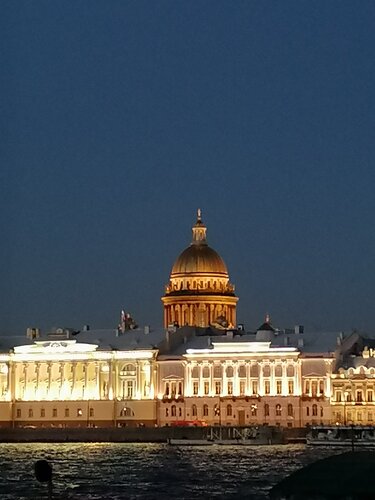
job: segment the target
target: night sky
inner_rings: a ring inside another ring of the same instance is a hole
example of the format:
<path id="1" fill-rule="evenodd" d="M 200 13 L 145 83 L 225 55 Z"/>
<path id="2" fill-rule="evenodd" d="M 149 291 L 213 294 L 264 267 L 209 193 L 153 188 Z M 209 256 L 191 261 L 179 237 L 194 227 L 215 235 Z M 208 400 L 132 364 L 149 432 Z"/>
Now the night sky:
<path id="1" fill-rule="evenodd" d="M 375 247 L 375 1 L 367 1 L 174 1 L 2 1 L 0 5 L 0 128 L 0 225 L 1 229 L 0 334 L 24 334 L 27 326 L 41 327 L 45 332 L 51 327 L 116 327 L 121 309 L 129 310 L 140 325 L 162 326 L 161 298 L 174 260 L 189 243 L 197 208 L 201 207 L 210 245 L 224 258 L 239 297 L 238 320 L 251 330 L 259 325 L 268 311 L 275 326 L 284 327 L 300 324 L 315 330 L 375 330 Z"/>

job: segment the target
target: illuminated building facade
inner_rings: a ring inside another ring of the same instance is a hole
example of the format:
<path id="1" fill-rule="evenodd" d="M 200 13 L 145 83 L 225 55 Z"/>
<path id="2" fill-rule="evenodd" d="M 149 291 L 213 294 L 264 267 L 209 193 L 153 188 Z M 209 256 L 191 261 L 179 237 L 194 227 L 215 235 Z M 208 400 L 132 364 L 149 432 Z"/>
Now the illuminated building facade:
<path id="1" fill-rule="evenodd" d="M 157 331 L 147 327 L 141 330 L 131 316 L 122 311 L 119 327 L 109 330 L 92 330 L 86 328 L 81 332 L 59 330 L 42 339 L 37 330 L 30 331 L 27 338 L 0 338 L 0 425 L 19 427 L 41 426 L 68 427 L 91 427 L 177 425 L 272 425 L 288 427 L 303 427 L 307 425 L 338 423 L 372 424 L 375 417 L 375 341 L 353 333 L 346 337 L 332 333 L 305 332 L 300 325 L 289 331 L 274 328 L 268 315 L 256 332 L 246 333 L 243 328 L 236 329 L 236 298 L 224 260 L 206 243 L 206 230 L 199 210 L 192 243 L 175 261 L 163 299 L 164 329 Z"/>
<path id="2" fill-rule="evenodd" d="M 169 283 L 166 287 L 165 294 L 162 300 L 164 308 L 164 328 L 172 324 L 205 327 L 211 325 L 224 328 L 229 327 L 233 328 L 236 324 L 236 306 L 238 299 L 234 293 L 234 286 L 230 283 L 227 268 L 223 260 L 215 250 L 208 246 L 206 236 L 206 227 L 202 222 L 200 209 L 198 213 L 196 224 L 192 228 L 193 236 L 191 245 L 182 252 L 173 265 Z"/>

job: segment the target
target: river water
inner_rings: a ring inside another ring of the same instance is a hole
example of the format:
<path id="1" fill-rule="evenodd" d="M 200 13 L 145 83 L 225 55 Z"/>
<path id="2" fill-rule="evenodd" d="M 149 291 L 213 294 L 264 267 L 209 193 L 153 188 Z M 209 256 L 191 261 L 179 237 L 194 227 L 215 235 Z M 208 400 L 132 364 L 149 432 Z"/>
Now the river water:
<path id="1" fill-rule="evenodd" d="M 158 444 L 86 443 L 47 443 L 33 444 L 0 444 L 0 496 L 2 500 L 40 499 L 47 498 L 46 485 L 38 483 L 34 477 L 34 462 L 40 459 L 47 459 L 53 467 L 53 499 L 160 499 L 175 498 L 190 499 L 221 498 L 230 499 L 247 498 L 258 500 L 267 498 L 270 488 L 289 473 L 315 460 L 338 452 L 328 449 L 310 449 L 303 445 L 242 447 L 238 446 L 174 447 Z"/>

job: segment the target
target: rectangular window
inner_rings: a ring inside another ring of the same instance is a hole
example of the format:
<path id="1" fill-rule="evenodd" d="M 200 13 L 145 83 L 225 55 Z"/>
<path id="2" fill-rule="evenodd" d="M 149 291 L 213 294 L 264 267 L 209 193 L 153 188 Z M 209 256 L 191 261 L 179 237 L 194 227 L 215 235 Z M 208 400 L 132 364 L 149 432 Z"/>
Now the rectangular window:
<path id="1" fill-rule="evenodd" d="M 57 417 L 57 409 L 55 408 L 53 408 L 52 413 L 52 417 Z"/>
<path id="2" fill-rule="evenodd" d="M 206 381 L 204 383 L 204 395 L 209 395 L 209 383 L 210 382 Z"/>
<path id="3" fill-rule="evenodd" d="M 252 416 L 256 417 L 257 415 L 257 405 L 253 404 L 252 406 L 251 404 L 251 416 Z"/>
<path id="4" fill-rule="evenodd" d="M 270 381 L 266 380 L 264 383 L 264 392 L 267 396 L 268 395 L 270 394 Z"/>
<path id="5" fill-rule="evenodd" d="M 244 395 L 245 394 L 246 386 L 246 382 L 244 381 L 240 381 L 240 395 Z"/>
<path id="6" fill-rule="evenodd" d="M 33 416 L 33 411 L 34 410 L 30 409 L 29 408 L 28 413 L 29 418 L 32 418 Z"/>
<path id="7" fill-rule="evenodd" d="M 178 413 L 179 417 L 182 417 L 182 409 L 180 406 L 178 409 Z"/>
<path id="8" fill-rule="evenodd" d="M 294 381 L 290 380 L 289 382 L 288 380 L 288 394 L 290 395 L 294 394 Z"/>
<path id="9" fill-rule="evenodd" d="M 362 421 L 362 412 L 357 412 L 357 419 L 358 421 Z"/>
<path id="10" fill-rule="evenodd" d="M 305 381 L 305 394 L 308 395 L 310 394 L 310 383 L 307 379 L 307 381 Z"/>
<path id="11" fill-rule="evenodd" d="M 373 402 L 373 391 L 371 390 L 369 390 L 367 396 L 368 402 Z"/>
<path id="12" fill-rule="evenodd" d="M 171 396 L 174 397 L 175 397 L 176 393 L 176 384 L 177 383 L 173 382 L 171 384 Z"/>
<path id="13" fill-rule="evenodd" d="M 281 380 L 277 380 L 276 383 L 276 393 L 277 395 L 281 395 L 282 393 L 282 382 Z"/>
<path id="14" fill-rule="evenodd" d="M 133 389 L 134 387 L 133 382 L 132 380 L 128 380 L 126 384 L 126 396 L 128 399 L 132 399 L 133 397 Z"/>
<path id="15" fill-rule="evenodd" d="M 362 402 L 363 398 L 362 397 L 362 391 L 357 391 L 356 394 L 356 401 L 358 402 Z"/>
<path id="16" fill-rule="evenodd" d="M 322 380 L 320 380 L 319 385 L 319 389 L 320 395 L 324 395 L 324 381 Z"/>
<path id="17" fill-rule="evenodd" d="M 372 412 L 368 412 L 368 421 L 372 421 L 373 420 L 373 416 Z"/>
<path id="18" fill-rule="evenodd" d="M 227 391 L 228 395 L 232 395 L 233 393 L 233 383 L 232 381 L 228 381 L 227 386 Z"/>
<path id="19" fill-rule="evenodd" d="M 83 414 L 83 412 L 81 408 L 78 408 L 77 411 L 77 417 L 81 417 Z"/>
<path id="20" fill-rule="evenodd" d="M 257 395 L 258 393 L 258 382 L 256 381 L 252 381 L 252 393 L 253 395 Z"/>
<path id="21" fill-rule="evenodd" d="M 216 395 L 220 395 L 221 393 L 221 383 L 220 381 L 216 381 L 215 384 L 215 393 Z"/>
<path id="22" fill-rule="evenodd" d="M 17 409 L 16 414 L 16 418 L 21 418 L 21 409 Z"/>
<path id="23" fill-rule="evenodd" d="M 352 416 L 351 411 L 348 411 L 347 414 L 347 420 L 350 421 L 352 420 Z"/>
<path id="24" fill-rule="evenodd" d="M 318 383 L 317 381 L 313 381 L 311 384 L 311 393 L 312 397 L 316 397 L 317 396 L 318 388 Z"/>
<path id="25" fill-rule="evenodd" d="M 199 387 L 198 382 L 193 382 L 193 395 L 198 395 L 198 391 Z"/>
<path id="26" fill-rule="evenodd" d="M 65 410 L 65 417 L 69 417 L 69 410 L 67 407 Z"/>
<path id="27" fill-rule="evenodd" d="M 335 398 L 336 402 L 341 402 L 342 398 L 342 394 L 341 391 L 336 391 L 336 395 Z"/>
<path id="28" fill-rule="evenodd" d="M 46 417 L 45 416 L 45 410 L 43 407 L 40 412 L 41 419 L 42 418 Z"/>
<path id="29" fill-rule="evenodd" d="M 306 416 L 309 416 L 310 414 L 310 408 L 308 407 L 306 407 Z"/>
<path id="30" fill-rule="evenodd" d="M 94 417 L 94 410 L 95 409 L 91 408 L 89 410 L 89 415 L 90 417 Z"/>

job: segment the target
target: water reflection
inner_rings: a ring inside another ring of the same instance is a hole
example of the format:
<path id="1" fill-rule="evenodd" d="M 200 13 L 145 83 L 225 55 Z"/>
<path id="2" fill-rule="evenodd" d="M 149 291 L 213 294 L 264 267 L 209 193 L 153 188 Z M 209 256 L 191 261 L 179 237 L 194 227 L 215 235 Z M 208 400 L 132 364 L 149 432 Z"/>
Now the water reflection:
<path id="1" fill-rule="evenodd" d="M 172 497 L 191 499 L 206 497 L 219 498 L 243 498 L 262 499 L 267 498 L 268 491 L 277 481 L 303 465 L 340 451 L 328 449 L 308 449 L 302 445 L 288 446 L 240 447 L 233 446 L 189 447 L 170 447 L 158 444 L 82 443 L 68 444 L 36 443 L 30 444 L 2 444 L 0 450 L 0 490 L 2 500 L 43 498 L 45 491 L 44 485 L 37 483 L 33 474 L 34 461 L 45 458 L 52 464 L 54 472 L 54 497 L 68 499 L 158 499 Z"/>

